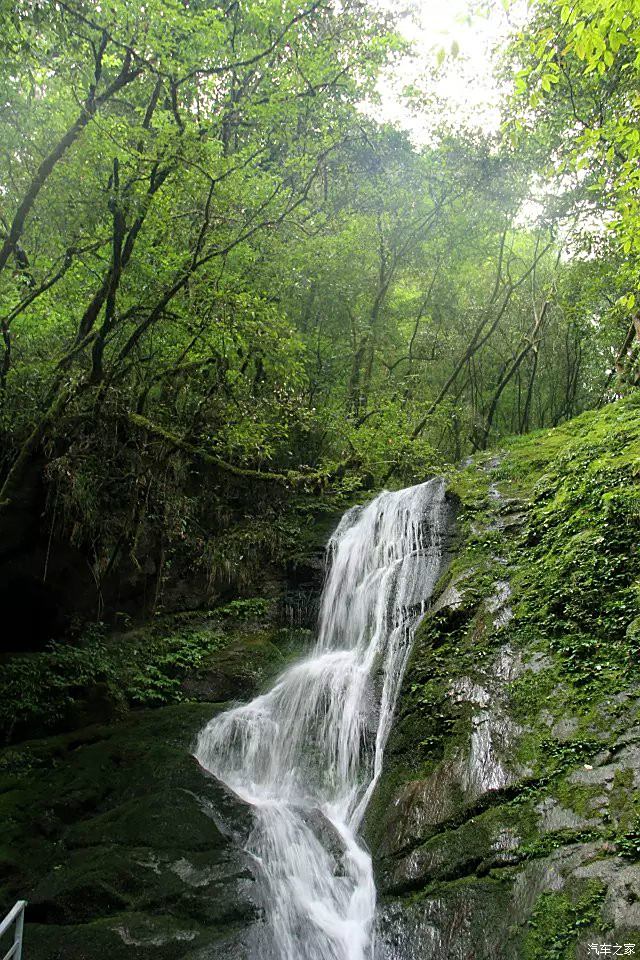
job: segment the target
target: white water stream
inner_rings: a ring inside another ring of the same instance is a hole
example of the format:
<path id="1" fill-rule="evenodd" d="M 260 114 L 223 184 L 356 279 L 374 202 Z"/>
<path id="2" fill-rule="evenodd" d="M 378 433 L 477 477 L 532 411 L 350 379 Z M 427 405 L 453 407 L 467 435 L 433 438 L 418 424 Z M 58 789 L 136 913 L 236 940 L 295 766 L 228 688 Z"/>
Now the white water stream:
<path id="1" fill-rule="evenodd" d="M 351 509 L 343 517 L 328 546 L 330 566 L 322 596 L 317 640 L 311 656 L 287 669 L 268 693 L 212 719 L 199 735 L 195 756 L 203 766 L 253 807 L 255 824 L 246 848 L 254 859 L 267 924 L 256 955 L 262 960 L 370 960 L 373 954 L 375 890 L 370 856 L 358 837 L 358 830 L 382 766 L 383 752 L 414 630 L 433 589 L 440 567 L 445 484 L 440 479 L 396 492 L 384 492 L 368 505 Z"/>

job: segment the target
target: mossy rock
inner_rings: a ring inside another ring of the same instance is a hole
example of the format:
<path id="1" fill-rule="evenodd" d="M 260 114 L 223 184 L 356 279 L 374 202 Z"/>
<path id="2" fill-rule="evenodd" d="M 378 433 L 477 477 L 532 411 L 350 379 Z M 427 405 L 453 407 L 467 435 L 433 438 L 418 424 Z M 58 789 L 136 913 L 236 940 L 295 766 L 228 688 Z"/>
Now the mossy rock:
<path id="1" fill-rule="evenodd" d="M 485 957 L 494 960 L 516 960 L 518 956 L 516 944 L 504 919 L 508 916 L 509 885 L 505 878 L 488 877 L 464 879 L 436 886 L 423 894 L 399 901 L 383 900 L 379 910 L 377 958 L 381 960 L 394 960 L 399 957 L 414 960 L 433 960 L 440 957 L 449 957 L 458 960 Z"/>
<path id="2" fill-rule="evenodd" d="M 181 681 L 181 689 L 186 699 L 216 702 L 247 700 L 261 690 L 279 673 L 283 671 L 294 653 L 298 653 L 309 636 L 308 632 L 300 629 L 273 628 L 269 630 L 258 629 L 247 631 L 233 639 L 220 650 L 205 659 Z"/>
<path id="3" fill-rule="evenodd" d="M 640 676 L 637 645 L 640 602 L 640 393 L 559 427 L 505 443 L 500 455 L 482 454 L 451 474 L 448 485 L 458 499 L 456 556 L 439 583 L 433 605 L 419 629 L 404 678 L 383 770 L 364 823 L 383 904 L 382 957 L 416 960 L 529 960 L 583 960 L 589 935 L 598 943 L 635 943 L 631 930 L 640 929 Z M 480 772 L 472 792 L 462 775 L 466 760 Z M 499 763 L 506 774 L 499 783 L 490 775 Z M 485 734 L 501 727 L 510 732 L 506 739 Z M 539 927 L 539 937 L 525 935 L 533 923 Z"/>
<path id="4" fill-rule="evenodd" d="M 0 805 L 4 825 L 0 877 L 1 901 L 8 905 L 17 898 L 28 899 L 24 950 L 31 960 L 101 960 L 106 956 L 123 958 L 161 958 L 246 956 L 248 931 L 261 919 L 254 897 L 254 878 L 241 845 L 253 826 L 250 810 L 198 766 L 191 753 L 196 733 L 219 707 L 208 704 L 186 704 L 133 714 L 123 723 L 106 727 L 93 727 L 68 735 L 25 743 L 0 753 L 3 775 Z"/>

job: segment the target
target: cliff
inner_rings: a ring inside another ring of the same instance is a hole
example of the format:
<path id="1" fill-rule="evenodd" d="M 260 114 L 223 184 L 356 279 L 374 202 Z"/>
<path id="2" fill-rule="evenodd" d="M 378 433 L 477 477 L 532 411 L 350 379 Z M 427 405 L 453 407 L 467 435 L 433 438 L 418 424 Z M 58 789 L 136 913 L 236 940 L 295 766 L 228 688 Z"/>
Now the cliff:
<path id="1" fill-rule="evenodd" d="M 590 943 L 640 945 L 640 749 L 638 648 L 640 641 L 640 406 L 635 398 L 580 417 L 562 426 L 517 440 L 500 452 L 476 457 L 450 478 L 450 493 L 458 502 L 454 559 L 441 581 L 432 608 L 420 626 L 405 678 L 382 777 L 368 815 L 367 834 L 375 859 L 380 900 L 380 957 L 402 960 L 518 958 L 537 960 L 588 956 Z"/>

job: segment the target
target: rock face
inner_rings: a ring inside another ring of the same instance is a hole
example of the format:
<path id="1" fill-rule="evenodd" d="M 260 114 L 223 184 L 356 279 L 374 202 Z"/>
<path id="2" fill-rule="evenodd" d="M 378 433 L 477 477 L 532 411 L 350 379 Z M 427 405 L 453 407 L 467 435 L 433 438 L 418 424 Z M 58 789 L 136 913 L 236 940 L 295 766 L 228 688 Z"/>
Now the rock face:
<path id="1" fill-rule="evenodd" d="M 547 960 L 594 957 L 594 944 L 640 952 L 640 692 L 633 639 L 639 604 L 632 583 L 639 570 L 631 540 L 640 533 L 638 506 L 607 527 L 608 498 L 628 485 L 637 503 L 638 407 L 630 424 L 608 413 L 612 437 L 593 443 L 602 426 L 596 419 L 577 430 L 578 440 L 563 447 L 563 463 L 555 464 L 559 439 L 554 430 L 528 448 L 521 443 L 498 460 L 475 463 L 452 482 L 460 497 L 457 554 L 419 631 L 404 681 L 382 776 L 368 812 L 365 833 L 373 854 L 379 897 L 376 960 Z M 607 589 L 586 570 L 617 571 Z"/>
<path id="2" fill-rule="evenodd" d="M 589 943 L 636 944 L 640 943 L 640 866 L 620 855 L 609 834 L 637 801 L 640 784 L 640 731 L 632 726 L 638 708 L 635 698 L 620 716 L 612 743 L 609 730 L 597 730 L 585 763 L 573 763 L 548 780 L 537 776 L 519 760 L 516 746 L 524 731 L 509 716 L 507 703 L 496 687 L 489 704 L 479 695 L 477 683 L 468 684 L 459 705 L 470 708 L 466 730 L 460 729 L 450 753 L 426 777 L 396 786 L 387 802 L 374 849 L 381 900 L 377 959 L 386 960 L 497 958 L 587 956 Z M 563 935 L 573 952 L 553 953 L 555 938 L 562 930 L 550 929 L 547 943 L 542 923 L 537 951 L 530 946 L 530 923 L 540 923 L 546 912 L 563 917 L 567 925 Z M 484 674 L 487 691 L 512 651 L 506 645 Z M 513 678 L 524 677 L 530 667 L 525 664 Z"/>
<path id="3" fill-rule="evenodd" d="M 85 960 L 136 958 L 210 960 L 240 960 L 249 956 L 254 927 L 261 919 L 253 897 L 254 880 L 242 846 L 252 823 L 250 812 L 201 769 L 189 753 L 196 732 L 217 708 L 209 704 L 187 704 L 134 714 L 126 722 L 41 741 L 32 741 L 4 753 L 2 776 L 2 904 L 9 904 L 20 896 L 28 900 L 24 953 L 31 960 Z"/>

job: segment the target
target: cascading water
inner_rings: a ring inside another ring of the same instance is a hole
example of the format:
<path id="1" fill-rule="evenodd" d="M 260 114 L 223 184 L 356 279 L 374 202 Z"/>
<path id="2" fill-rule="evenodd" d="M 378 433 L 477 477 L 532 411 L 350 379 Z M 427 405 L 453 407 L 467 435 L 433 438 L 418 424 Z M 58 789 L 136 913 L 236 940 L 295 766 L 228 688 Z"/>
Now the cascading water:
<path id="1" fill-rule="evenodd" d="M 263 960 L 371 960 L 376 897 L 370 856 L 358 838 L 358 830 L 381 769 L 383 752 L 413 633 L 438 576 L 441 559 L 441 530 L 444 511 L 444 482 L 438 479 L 397 492 L 384 492 L 367 505 L 346 512 L 328 546 L 330 566 L 322 597 L 317 641 L 311 656 L 288 669 L 266 695 L 214 718 L 200 733 L 195 754 L 200 763 L 253 808 L 255 824 L 246 848 L 254 859 L 267 922 L 256 956 Z"/>

